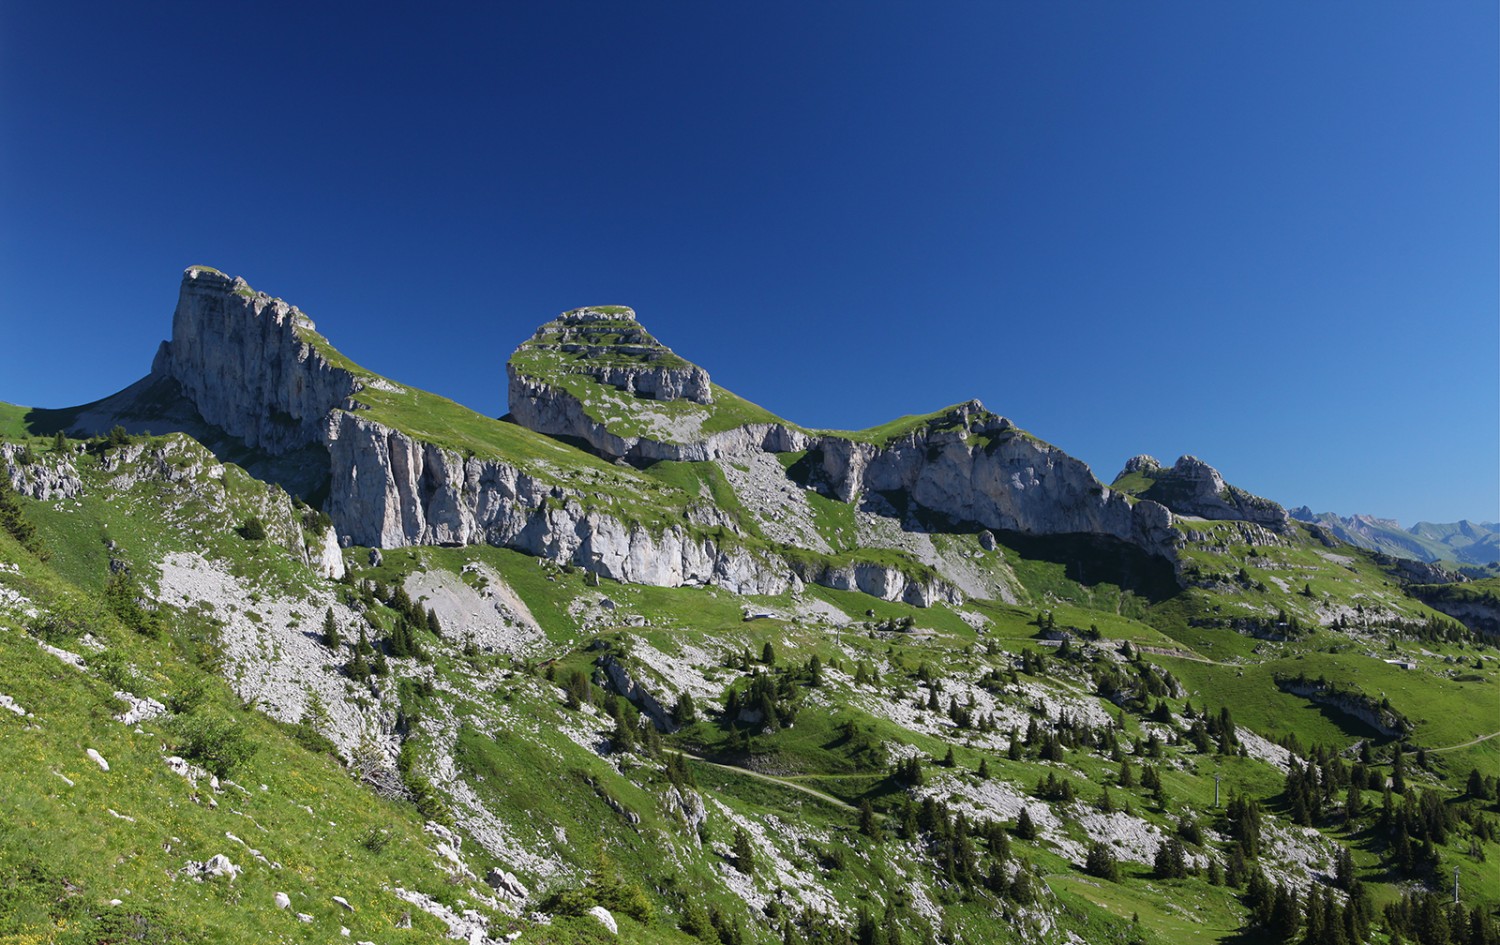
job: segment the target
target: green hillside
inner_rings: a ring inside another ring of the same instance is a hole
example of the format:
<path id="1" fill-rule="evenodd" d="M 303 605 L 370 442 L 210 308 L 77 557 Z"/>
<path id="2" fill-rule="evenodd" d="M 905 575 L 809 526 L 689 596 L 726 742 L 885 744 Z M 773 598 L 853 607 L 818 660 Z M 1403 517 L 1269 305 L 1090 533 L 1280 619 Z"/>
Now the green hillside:
<path id="1" fill-rule="evenodd" d="M 774 597 L 741 597 L 718 588 L 625 586 L 508 550 L 484 547 L 387 549 L 376 566 L 365 549 L 346 549 L 344 580 L 322 578 L 309 566 L 322 524 L 315 513 L 180 436 L 85 443 L 16 438 L 13 424 L 5 440 L 29 448 L 6 467 L 77 474 L 77 494 L 38 501 L 5 491 L 0 540 L 0 692 L 4 697 L 0 762 L 12 774 L 0 795 L 0 941 L 328 941 L 440 941 L 468 909 L 493 941 L 614 941 L 588 909 L 606 907 L 625 942 L 1018 941 L 1271 942 L 1275 887 L 1345 909 L 1352 888 L 1364 941 L 1411 938 L 1418 921 L 1384 907 L 1443 886 L 1460 866 L 1466 907 L 1490 924 L 1500 901 L 1497 795 L 1500 663 L 1493 645 L 1406 595 L 1372 555 L 1293 532 L 1274 545 L 1244 545 L 1236 523 L 1195 523 L 1183 553 L 1187 588 L 1155 603 L 1111 584 L 1078 584 L 1065 565 L 966 546 L 1015 585 L 1016 603 L 978 599 L 925 609 L 816 586 Z M 682 463 L 676 473 L 619 473 L 734 507 L 732 482 Z M 158 702 L 160 714 L 126 725 L 119 693 Z M 170 757 L 221 772 L 217 790 L 173 772 Z M 192 867 L 222 853 L 239 873 L 193 880 Z M 483 881 L 493 868 L 513 874 L 527 896 L 497 892 Z M 1384 735 L 1359 716 L 1370 707 L 1404 729 Z M 1399 769 L 1401 782 L 1386 802 L 1381 785 Z"/>

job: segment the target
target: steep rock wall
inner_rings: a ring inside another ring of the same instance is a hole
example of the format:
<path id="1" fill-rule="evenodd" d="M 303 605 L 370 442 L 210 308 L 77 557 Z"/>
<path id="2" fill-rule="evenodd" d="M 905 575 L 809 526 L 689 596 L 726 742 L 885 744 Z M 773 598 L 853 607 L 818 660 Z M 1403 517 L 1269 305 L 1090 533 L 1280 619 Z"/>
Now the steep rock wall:
<path id="1" fill-rule="evenodd" d="M 789 452 L 807 449 L 813 438 L 802 432 L 777 423 L 757 423 L 691 439 L 687 442 L 668 442 L 645 436 L 623 436 L 609 429 L 608 425 L 589 416 L 582 403 L 567 391 L 521 372 L 512 364 L 507 364 L 508 394 L 512 418 L 519 424 L 539 433 L 584 443 L 599 456 L 641 464 L 659 461 L 710 461 L 755 452 Z"/>
<path id="2" fill-rule="evenodd" d="M 1155 502 L 1135 502 L 1100 485 L 1086 464 L 1017 430 L 1007 419 L 993 416 L 968 428 L 936 430 L 921 428 L 882 446 L 827 436 L 816 447 L 820 452 L 820 471 L 828 488 L 843 501 L 856 502 L 873 493 L 903 493 L 916 505 L 956 521 L 1032 535 L 1092 534 L 1114 537 L 1154 554 L 1173 558 L 1177 540 L 1170 511 Z"/>
<path id="3" fill-rule="evenodd" d="M 570 563 L 619 581 L 664 586 L 714 584 L 742 593 L 776 594 L 799 589 L 804 578 L 780 556 L 718 542 L 677 524 L 657 531 L 627 523 L 588 507 L 580 496 L 543 482 L 504 462 L 463 457 L 348 412 L 337 412 L 329 426 L 329 444 L 333 481 L 327 510 L 340 534 L 356 544 L 386 547 L 488 543 Z M 859 586 L 887 599 L 958 602 L 962 595 L 940 582 L 923 582 L 894 568 L 869 567 L 850 577 L 829 570 L 831 586 Z"/>
<path id="4" fill-rule="evenodd" d="M 1240 520 L 1264 526 L 1278 532 L 1285 531 L 1292 517 L 1279 504 L 1226 483 L 1217 469 L 1193 456 L 1183 455 L 1171 468 L 1163 468 L 1153 457 L 1142 455 L 1129 459 L 1120 475 L 1135 473 L 1145 475 L 1151 482 L 1150 487 L 1140 494 L 1144 498 L 1159 502 L 1178 514 L 1214 520 Z"/>
<path id="5" fill-rule="evenodd" d="M 161 346 L 153 365 L 153 375 L 174 379 L 206 420 L 255 448 L 277 455 L 320 440 L 327 414 L 346 402 L 361 386 L 352 373 L 332 365 L 297 333 L 299 329 L 313 330 L 313 323 L 293 305 L 251 290 L 245 282 L 202 267 L 185 271 L 174 316 L 172 339 Z"/>

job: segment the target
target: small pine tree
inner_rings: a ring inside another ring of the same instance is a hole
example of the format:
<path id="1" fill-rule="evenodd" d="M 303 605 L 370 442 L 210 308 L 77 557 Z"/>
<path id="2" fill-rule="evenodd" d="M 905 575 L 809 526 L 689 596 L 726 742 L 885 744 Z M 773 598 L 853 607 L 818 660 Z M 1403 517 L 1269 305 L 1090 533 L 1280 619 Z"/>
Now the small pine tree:
<path id="1" fill-rule="evenodd" d="M 567 676 L 564 686 L 565 705 L 570 709 L 577 710 L 592 699 L 591 684 L 586 674 L 580 669 L 574 668 Z"/>
<path id="2" fill-rule="evenodd" d="M 741 872 L 748 876 L 753 875 L 755 870 L 755 859 L 754 850 L 748 834 L 743 827 L 737 827 L 734 838 L 732 849 L 736 867 Z"/>
<path id="3" fill-rule="evenodd" d="M 52 451 L 58 453 L 66 452 L 68 448 L 67 439 L 63 431 L 58 429 L 53 439 Z"/>
<path id="4" fill-rule="evenodd" d="M 436 637 L 441 638 L 443 636 L 441 624 L 438 617 L 433 609 L 429 608 L 426 613 L 426 629 Z"/>
<path id="5" fill-rule="evenodd" d="M 364 634 L 361 630 L 361 642 L 364 646 L 356 646 L 353 656 L 345 667 L 346 674 L 352 679 L 359 681 L 367 680 L 371 674 L 371 669 L 364 651 L 368 646 L 364 639 Z"/>
<path id="6" fill-rule="evenodd" d="M 1119 873 L 1117 860 L 1113 853 L 1106 845 L 1097 842 L 1090 845 L 1086 858 L 1085 871 L 1090 875 L 1113 882 L 1117 882 L 1119 878 Z"/>
<path id="7" fill-rule="evenodd" d="M 1489 800 L 1489 792 L 1485 780 L 1477 769 L 1471 769 L 1467 782 L 1466 789 L 1469 796 L 1477 800 Z"/>
<path id="8" fill-rule="evenodd" d="M 342 645 L 342 641 L 332 608 L 328 607 L 326 611 L 322 629 L 323 633 L 323 643 L 326 647 L 336 650 Z"/>
<path id="9" fill-rule="evenodd" d="M 761 663 L 770 666 L 775 665 L 776 660 L 776 656 L 774 648 L 771 642 L 767 641 L 764 645 L 760 659 Z"/>
<path id="10" fill-rule="evenodd" d="M 254 541 L 264 540 L 268 535 L 263 521 L 257 516 L 253 515 L 246 519 L 238 531 L 241 537 L 247 540 Z"/>
<path id="11" fill-rule="evenodd" d="M 694 700 L 690 692 L 685 690 L 678 695 L 673 711 L 674 718 L 678 725 L 689 725 L 697 720 L 698 714 Z"/>
<path id="12" fill-rule="evenodd" d="M 987 780 L 991 778 L 991 773 L 987 763 L 987 759 L 982 759 L 977 770 L 977 776 L 982 780 Z"/>
<path id="13" fill-rule="evenodd" d="M 1014 833 L 1018 838 L 1032 843 L 1037 839 L 1038 831 L 1028 811 L 1024 806 L 1018 817 Z"/>
<path id="14" fill-rule="evenodd" d="M 1154 875 L 1159 879 L 1178 879 L 1187 876 L 1186 854 L 1181 842 L 1175 838 L 1169 838 L 1159 845 L 1154 860 Z"/>

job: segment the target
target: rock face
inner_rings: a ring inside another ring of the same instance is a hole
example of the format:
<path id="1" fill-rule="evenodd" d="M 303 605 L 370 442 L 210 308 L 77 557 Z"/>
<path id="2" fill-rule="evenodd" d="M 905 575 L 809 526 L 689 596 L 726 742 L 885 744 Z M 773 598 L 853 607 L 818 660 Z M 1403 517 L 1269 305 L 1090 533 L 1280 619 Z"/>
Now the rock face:
<path id="1" fill-rule="evenodd" d="M 1083 462 L 1018 430 L 1009 420 L 990 413 L 977 401 L 970 401 L 936 421 L 879 446 L 838 437 L 824 437 L 817 446 L 821 474 L 834 495 L 844 501 L 859 502 L 862 496 L 898 494 L 917 506 L 954 521 L 1034 535 L 1089 534 L 1115 537 L 1156 555 L 1171 556 L 1176 543 L 1170 511 L 1153 501 L 1131 504 L 1125 497 L 1102 486 Z"/>
<path id="2" fill-rule="evenodd" d="M 13 490 L 20 495 L 43 501 L 75 497 L 84 489 L 77 469 L 72 465 L 72 453 L 59 454 L 39 451 L 10 443 L 0 444 L 0 463 Z"/>
<path id="3" fill-rule="evenodd" d="M 513 403 L 518 399 L 514 393 L 516 384 L 537 383 L 560 374 L 580 374 L 630 395 L 656 401 L 688 401 L 699 404 L 713 403 L 712 386 L 707 371 L 682 359 L 644 330 L 632 309 L 621 306 L 581 308 L 563 314 L 540 327 L 532 338 L 522 344 L 511 361 L 510 379 Z"/>
<path id="4" fill-rule="evenodd" d="M 299 332 L 315 330 L 312 322 L 293 305 L 251 290 L 245 282 L 208 269 L 192 267 L 185 272 L 173 322 L 172 340 L 162 344 L 153 365 L 153 375 L 173 379 L 206 419 L 253 447 L 276 455 L 320 440 L 329 412 L 344 405 L 361 386 L 353 374 L 329 363 Z"/>
<path id="5" fill-rule="evenodd" d="M 172 390 L 207 423 L 261 452 L 295 460 L 309 450 L 328 457 L 329 492 L 325 507 L 341 544 L 380 547 L 490 543 L 576 565 L 619 581 L 666 586 L 710 583 L 743 593 L 778 594 L 811 582 L 925 606 L 964 599 L 957 587 L 920 569 L 770 547 L 738 533 L 736 520 L 710 508 L 649 528 L 602 511 L 591 495 L 555 475 L 540 476 L 525 462 L 461 454 L 375 421 L 357 398 L 367 386 L 387 390 L 383 381 L 342 360 L 297 308 L 210 269 L 195 266 L 184 274 L 170 341 L 163 344 L 142 390 Z M 721 415 L 708 374 L 657 342 L 625 307 L 599 307 L 574 310 L 544 325 L 512 357 L 508 366 L 512 414 L 523 425 L 543 434 L 585 441 L 597 453 L 634 462 L 716 460 L 757 454 L 808 451 L 823 491 L 881 513 L 922 511 L 948 520 L 1034 535 L 1081 534 L 1110 536 L 1171 559 L 1175 540 L 1170 512 L 1154 502 L 1131 503 L 1099 484 L 1084 464 L 1018 430 L 975 402 L 881 445 L 799 430 L 725 394 L 733 412 Z M 602 393 L 621 409 L 619 422 L 598 422 L 580 398 Z M 309 559 L 330 576 L 343 566 L 331 540 L 310 549 Z"/>
<path id="6" fill-rule="evenodd" d="M 1471 629 L 1491 637 L 1500 637 L 1500 598 L 1493 594 L 1474 594 L 1452 593 L 1449 585 L 1435 586 L 1421 586 L 1411 589 L 1412 593 L 1431 607 L 1459 620 Z"/>
<path id="7" fill-rule="evenodd" d="M 597 327 L 608 322 L 592 322 L 596 344 L 578 353 L 581 358 L 595 351 L 607 363 L 596 370 L 558 355 L 557 336 L 567 333 L 570 314 L 541 327 L 535 337 L 520 347 L 508 364 L 511 415 L 521 424 L 539 432 L 583 442 L 601 456 L 641 464 L 657 461 L 712 461 L 763 452 L 808 452 L 819 461 L 819 487 L 842 501 L 859 503 L 880 494 L 901 494 L 903 501 L 949 520 L 1033 535 L 1082 534 L 1104 535 L 1133 544 L 1154 555 L 1172 557 L 1176 540 L 1169 511 L 1155 502 L 1132 503 L 1100 485 L 1085 464 L 1028 436 L 975 400 L 891 442 L 877 445 L 838 435 L 811 434 L 782 423 L 753 423 L 706 435 L 683 423 L 659 437 L 637 433 L 626 424 L 609 424 L 592 415 L 578 391 L 560 380 L 573 373 L 601 379 L 600 371 L 623 356 Z M 832 586 L 876 586 L 867 578 L 818 574 L 803 579 Z"/>
<path id="8" fill-rule="evenodd" d="M 783 452 L 805 449 L 809 437 L 783 423 L 748 423 L 711 433 L 700 430 L 709 413 L 714 397 L 709 375 L 703 368 L 683 360 L 644 330 L 629 307 L 575 309 L 542 326 L 516 350 L 507 364 L 510 413 L 520 425 L 547 435 L 581 441 L 602 456 L 643 464 L 658 461 L 705 461 L 760 451 Z M 621 411 L 647 421 L 644 430 L 633 429 L 637 423 L 609 423 L 592 416 L 577 392 L 597 388 L 597 384 L 622 394 Z"/>
<path id="9" fill-rule="evenodd" d="M 1133 474 L 1142 474 L 1151 481 L 1149 487 L 1136 493 L 1139 497 L 1161 503 L 1177 514 L 1215 520 L 1238 520 L 1260 524 L 1279 532 L 1288 528 L 1290 517 L 1284 508 L 1276 503 L 1227 484 L 1215 468 L 1193 456 L 1183 455 L 1171 468 L 1164 468 L 1152 457 L 1143 455 L 1129 459 L 1117 480 Z"/>
<path id="10" fill-rule="evenodd" d="M 339 413 L 332 427 L 330 449 L 334 477 L 327 510 L 340 534 L 354 543 L 390 548 L 418 544 L 459 545 L 484 542 L 578 565 L 615 580 L 663 586 L 712 583 L 743 593 L 778 594 L 793 587 L 797 579 L 785 562 L 738 547 L 721 547 L 711 539 L 694 536 L 685 526 L 673 526 L 658 534 L 586 508 L 582 498 L 543 482 L 507 463 L 464 457 L 348 413 Z"/>
<path id="11" fill-rule="evenodd" d="M 592 451 L 602 456 L 642 465 L 657 461 L 710 461 L 758 452 L 793 452 L 806 449 L 812 438 L 806 434 L 779 423 L 755 423 L 699 437 L 695 425 L 681 425 L 675 432 L 687 442 L 641 434 L 623 434 L 590 416 L 578 398 L 566 390 L 520 372 L 513 362 L 507 366 L 511 415 L 521 425 L 549 436 L 568 438 L 586 443 Z"/>
<path id="12" fill-rule="evenodd" d="M 618 307 L 574 309 L 542 327 L 528 344 L 537 351 L 549 350 L 573 360 L 576 371 L 588 374 L 600 382 L 629 393 L 657 400 L 685 400 L 708 405 L 713 399 L 709 375 L 704 369 L 683 360 L 653 338 L 639 325 L 633 309 Z"/>

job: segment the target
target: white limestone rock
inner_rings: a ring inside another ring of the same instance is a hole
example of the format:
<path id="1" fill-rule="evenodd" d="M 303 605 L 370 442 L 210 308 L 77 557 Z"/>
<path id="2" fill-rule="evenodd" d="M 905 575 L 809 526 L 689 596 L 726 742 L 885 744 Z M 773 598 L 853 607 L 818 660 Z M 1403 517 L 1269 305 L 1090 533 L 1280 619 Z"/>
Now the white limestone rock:
<path id="1" fill-rule="evenodd" d="M 42 501 L 51 501 L 76 497 L 83 492 L 84 486 L 77 470 L 72 463 L 72 453 L 57 453 L 12 443 L 2 443 L 0 447 L 0 464 L 12 489 L 18 494 Z"/>
<path id="2" fill-rule="evenodd" d="M 598 921 L 610 934 L 618 935 L 618 925 L 612 914 L 606 908 L 596 905 L 589 909 L 588 914 Z"/>

